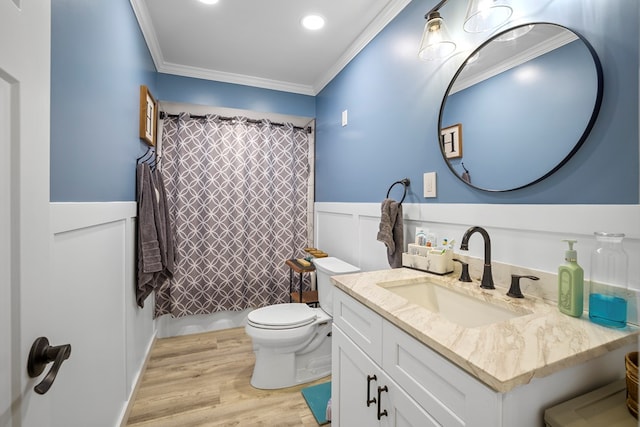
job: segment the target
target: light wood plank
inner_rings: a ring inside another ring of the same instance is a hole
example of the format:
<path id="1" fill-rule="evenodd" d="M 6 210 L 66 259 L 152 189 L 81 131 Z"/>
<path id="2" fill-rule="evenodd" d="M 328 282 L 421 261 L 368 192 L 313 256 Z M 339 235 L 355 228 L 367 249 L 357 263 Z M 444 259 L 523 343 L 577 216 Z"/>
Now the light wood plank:
<path id="1" fill-rule="evenodd" d="M 138 390 L 126 425 L 131 427 L 198 426 L 292 426 L 315 427 L 317 424 L 300 391 L 306 386 L 329 381 L 329 376 L 313 383 L 277 390 L 259 390 L 252 387 L 250 381 L 255 361 L 251 340 L 241 327 L 225 330 L 156 340 Z"/>

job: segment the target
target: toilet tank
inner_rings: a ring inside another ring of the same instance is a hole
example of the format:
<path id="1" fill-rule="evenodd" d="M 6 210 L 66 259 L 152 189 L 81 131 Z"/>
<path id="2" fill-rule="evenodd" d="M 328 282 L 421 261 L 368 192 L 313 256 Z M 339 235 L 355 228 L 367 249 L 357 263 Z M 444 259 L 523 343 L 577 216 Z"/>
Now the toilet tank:
<path id="1" fill-rule="evenodd" d="M 316 269 L 316 283 L 318 294 L 318 298 L 320 306 L 324 311 L 332 316 L 333 287 L 334 287 L 330 280 L 330 276 L 359 272 L 360 269 L 337 258 L 333 257 L 327 257 L 323 258 L 312 259 Z"/>

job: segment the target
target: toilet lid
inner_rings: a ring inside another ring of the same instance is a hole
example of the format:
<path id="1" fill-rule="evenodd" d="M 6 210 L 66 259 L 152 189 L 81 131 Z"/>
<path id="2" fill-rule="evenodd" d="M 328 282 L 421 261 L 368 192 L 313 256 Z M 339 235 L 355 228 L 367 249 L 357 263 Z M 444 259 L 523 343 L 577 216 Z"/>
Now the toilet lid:
<path id="1" fill-rule="evenodd" d="M 279 304 L 261 308 L 251 311 L 248 315 L 248 322 L 264 328 L 281 329 L 299 327 L 312 323 L 316 318 L 316 312 L 306 304 L 300 303 L 290 303 L 286 304 Z"/>
<path id="2" fill-rule="evenodd" d="M 359 272 L 360 269 L 340 259 L 333 257 L 326 257 L 324 258 L 316 258 L 312 260 L 316 268 L 326 273 L 331 276 L 336 275 Z"/>

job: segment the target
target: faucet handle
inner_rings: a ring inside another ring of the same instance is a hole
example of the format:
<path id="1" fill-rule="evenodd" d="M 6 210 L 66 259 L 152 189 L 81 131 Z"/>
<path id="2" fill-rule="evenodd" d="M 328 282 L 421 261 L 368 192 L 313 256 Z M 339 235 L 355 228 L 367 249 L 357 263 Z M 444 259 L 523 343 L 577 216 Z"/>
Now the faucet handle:
<path id="1" fill-rule="evenodd" d="M 459 281 L 466 282 L 471 282 L 472 280 L 470 277 L 469 272 L 469 268 L 468 263 L 461 261 L 463 260 L 457 259 L 453 259 L 453 261 L 458 262 L 461 264 L 462 269 Z"/>
<path id="2" fill-rule="evenodd" d="M 539 280 L 539 277 L 534 276 L 530 275 L 521 275 L 511 274 L 511 284 L 509 290 L 506 295 L 515 298 L 525 298 L 521 291 L 520 286 L 520 278 L 526 278 L 532 280 Z"/>

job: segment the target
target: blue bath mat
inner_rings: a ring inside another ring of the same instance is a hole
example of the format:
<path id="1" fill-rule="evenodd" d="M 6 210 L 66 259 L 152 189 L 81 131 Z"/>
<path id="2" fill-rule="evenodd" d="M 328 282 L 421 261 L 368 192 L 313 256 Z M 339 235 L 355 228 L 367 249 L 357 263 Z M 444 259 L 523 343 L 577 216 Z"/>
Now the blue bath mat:
<path id="1" fill-rule="evenodd" d="M 328 382 L 308 387 L 301 390 L 301 392 L 313 414 L 318 424 L 322 425 L 330 423 L 326 418 L 326 410 L 328 402 L 331 396 L 331 381 Z"/>

